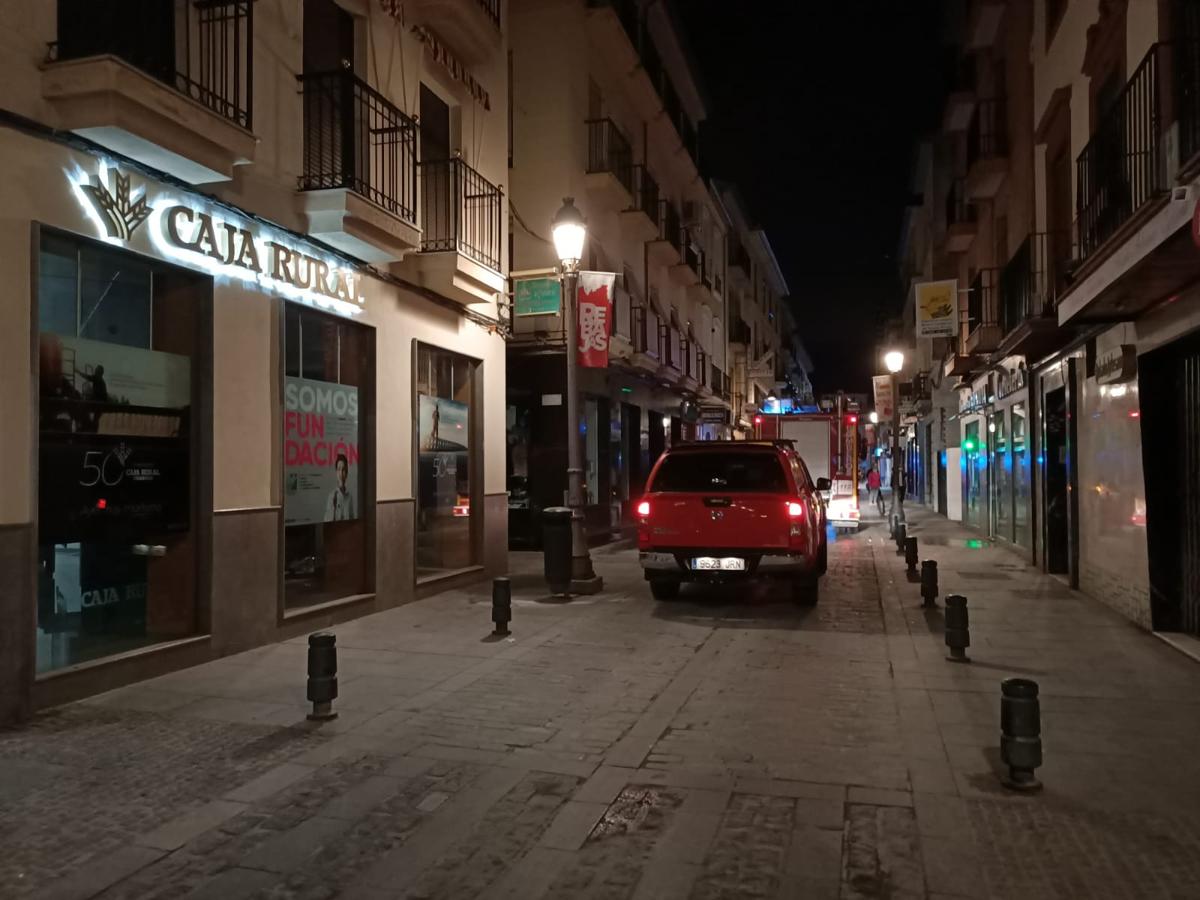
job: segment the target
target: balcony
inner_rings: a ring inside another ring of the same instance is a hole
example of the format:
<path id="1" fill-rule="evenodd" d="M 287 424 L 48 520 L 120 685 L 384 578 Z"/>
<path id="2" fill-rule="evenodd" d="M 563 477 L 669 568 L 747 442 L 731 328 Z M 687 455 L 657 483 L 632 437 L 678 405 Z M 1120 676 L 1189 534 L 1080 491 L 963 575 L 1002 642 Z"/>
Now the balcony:
<path id="1" fill-rule="evenodd" d="M 961 55 L 957 48 L 952 48 L 952 55 L 947 79 L 951 87 L 947 99 L 943 117 L 943 130 L 949 133 L 960 132 L 968 129 L 974 110 L 977 96 L 976 91 L 976 70 L 974 54 Z"/>
<path id="2" fill-rule="evenodd" d="M 682 236 L 681 261 L 670 268 L 670 275 L 674 282 L 688 289 L 689 297 L 693 296 L 691 288 L 698 288 L 694 298 L 699 299 L 705 272 L 705 255 L 698 242 L 694 239 L 696 235 L 692 228 L 683 228 Z M 712 303 L 711 299 L 703 301 Z"/>
<path id="3" fill-rule="evenodd" d="M 1079 260 L 1086 261 L 1154 200 L 1164 196 L 1168 186 L 1165 168 L 1162 128 L 1161 70 L 1165 68 L 1168 45 L 1156 44 L 1145 57 L 1118 97 L 1100 118 L 1094 133 L 1076 161 L 1078 215 L 1076 224 Z M 1181 146 L 1186 132 L 1189 128 L 1181 128 Z"/>
<path id="4" fill-rule="evenodd" d="M 670 268 L 680 264 L 682 260 L 682 227 L 678 209 L 669 201 L 664 199 L 659 201 L 658 228 L 655 238 L 649 245 L 649 255 L 654 264 Z"/>
<path id="5" fill-rule="evenodd" d="M 971 283 L 968 292 L 968 315 L 969 329 L 966 342 L 966 349 L 969 354 L 988 354 L 997 349 L 1002 335 L 999 320 L 999 280 L 1000 270 L 996 268 L 987 268 L 979 271 Z"/>
<path id="6" fill-rule="evenodd" d="M 597 46 L 611 62 L 615 71 L 631 72 L 639 66 L 640 18 L 637 0 L 587 0 L 588 13 L 587 17 L 588 27 Z"/>
<path id="7" fill-rule="evenodd" d="M 749 288 L 751 283 L 752 266 L 748 252 L 742 242 L 733 234 L 728 238 L 727 251 L 728 279 L 731 287 Z"/>
<path id="8" fill-rule="evenodd" d="M 656 313 L 642 305 L 631 306 L 632 339 L 633 351 L 632 361 L 635 366 L 649 374 L 657 375 L 662 355 L 660 321 Z"/>
<path id="9" fill-rule="evenodd" d="M 752 333 L 749 324 L 740 318 L 740 316 L 735 316 L 729 332 L 729 343 L 732 345 L 741 345 L 747 347 L 751 344 L 752 338 Z"/>
<path id="10" fill-rule="evenodd" d="M 406 22 L 411 25 L 426 27 L 457 54 L 464 63 L 472 65 L 484 62 L 500 51 L 502 44 L 500 21 L 500 0 L 407 0 L 405 7 Z"/>
<path id="11" fill-rule="evenodd" d="M 137 16 L 129 16 L 128 4 L 115 0 L 58 0 L 58 32 L 42 74 L 42 94 L 54 112 L 55 125 L 194 185 L 231 180 L 234 167 L 254 161 L 256 147 L 252 129 L 253 2 L 249 0 L 194 0 L 190 2 L 142 4 Z"/>
<path id="12" fill-rule="evenodd" d="M 588 192 L 603 205 L 609 209 L 622 210 L 628 208 L 632 201 L 634 193 L 632 150 L 629 141 L 610 118 L 587 120 L 588 140 L 588 162 L 585 182 Z"/>
<path id="13" fill-rule="evenodd" d="M 416 123 L 351 72 L 343 71 L 298 76 L 302 91 L 304 142 L 302 173 L 299 178 L 302 208 L 307 217 L 309 234 L 359 258 L 378 263 L 394 262 L 420 245 L 416 203 Z"/>
<path id="14" fill-rule="evenodd" d="M 973 200 L 985 200 L 994 198 L 1004 183 L 1008 166 L 1008 152 L 1006 104 L 1003 98 L 980 100 L 975 109 L 967 133 L 967 171 L 966 184 L 967 196 Z"/>
<path id="15" fill-rule="evenodd" d="M 683 376 L 683 363 L 684 359 L 683 346 L 684 342 L 677 327 L 660 319 L 659 324 L 659 345 L 661 350 L 659 376 L 672 383 L 678 383 Z"/>
<path id="16" fill-rule="evenodd" d="M 951 339 L 951 345 L 948 349 L 942 363 L 944 377 L 967 377 L 975 370 L 980 360 L 968 350 L 967 343 L 970 331 L 970 315 L 968 307 L 960 301 L 959 312 L 959 325 L 957 335 Z"/>
<path id="17" fill-rule="evenodd" d="M 423 161 L 418 164 L 421 185 L 423 234 L 420 253 L 417 257 L 418 278 L 422 284 L 466 304 L 494 301 L 496 294 L 505 288 L 507 279 L 501 274 L 502 192 L 460 158 L 437 161 Z"/>
<path id="18" fill-rule="evenodd" d="M 957 179 L 952 184 L 946 198 L 946 235 L 945 248 L 947 253 L 961 253 L 969 251 L 977 234 L 977 208 L 967 197 L 964 179 Z"/>
<path id="19" fill-rule="evenodd" d="M 659 233 L 660 197 L 657 183 L 644 164 L 636 164 L 632 168 L 633 202 L 627 209 L 622 210 L 620 217 L 622 226 L 626 233 L 638 243 L 653 241 Z"/>
<path id="20" fill-rule="evenodd" d="M 1029 235 L 1002 271 L 1000 277 L 1000 325 L 1003 338 L 997 350 L 1004 355 L 1021 353 L 1034 359 L 1059 348 L 1068 332 L 1059 326 L 1056 305 L 1062 278 L 1051 252 L 1060 245 L 1050 233 L 1034 233 Z"/>

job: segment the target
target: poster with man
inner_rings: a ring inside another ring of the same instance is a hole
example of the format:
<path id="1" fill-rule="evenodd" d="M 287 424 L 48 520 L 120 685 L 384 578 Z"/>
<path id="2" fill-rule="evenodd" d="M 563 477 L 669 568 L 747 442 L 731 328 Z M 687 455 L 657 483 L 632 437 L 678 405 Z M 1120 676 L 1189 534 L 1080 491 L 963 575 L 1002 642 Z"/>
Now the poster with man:
<path id="1" fill-rule="evenodd" d="M 468 492 L 469 407 L 465 404 L 443 398 L 420 394 L 418 398 L 418 430 L 420 491 L 424 502 L 448 514 L 461 505 L 458 499 Z"/>
<path id="2" fill-rule="evenodd" d="M 288 376 L 285 382 L 284 460 L 285 470 L 285 525 L 294 525 L 353 520 L 360 516 L 358 395 L 356 387 Z"/>

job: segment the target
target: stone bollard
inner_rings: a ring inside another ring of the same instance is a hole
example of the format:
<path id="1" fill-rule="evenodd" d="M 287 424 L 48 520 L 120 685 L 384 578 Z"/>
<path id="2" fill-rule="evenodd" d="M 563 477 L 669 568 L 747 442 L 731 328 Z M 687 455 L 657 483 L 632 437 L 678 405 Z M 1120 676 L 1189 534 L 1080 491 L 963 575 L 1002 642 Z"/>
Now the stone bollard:
<path id="1" fill-rule="evenodd" d="M 309 635 L 307 666 L 308 671 L 307 690 L 307 698 L 314 706 L 306 718 L 316 721 L 330 720 L 337 717 L 337 712 L 332 710 L 332 701 L 338 697 L 336 635 L 326 632 L 320 632 Z"/>
<path id="2" fill-rule="evenodd" d="M 919 561 L 918 550 L 918 539 L 915 537 L 906 537 L 904 548 L 906 565 L 908 574 L 912 575 L 916 574 L 917 566 Z"/>
<path id="3" fill-rule="evenodd" d="M 1041 784 L 1034 774 L 1034 770 L 1042 765 L 1042 744 L 1040 736 L 1040 706 L 1038 696 L 1038 684 L 1032 680 L 1020 678 L 1006 678 L 1001 683 L 1001 754 L 1003 762 L 1009 767 L 1009 775 L 1002 780 L 1006 786 L 1015 790 L 1028 791 L 1041 789 Z"/>
<path id="4" fill-rule="evenodd" d="M 905 551 L 905 543 L 907 539 L 906 525 L 902 523 L 898 523 L 896 533 L 896 551 L 897 555 L 903 555 Z"/>
<path id="5" fill-rule="evenodd" d="M 495 626 L 493 634 L 497 636 L 506 636 L 510 633 L 507 626 L 511 619 L 511 586 L 510 579 L 506 577 L 498 577 L 493 580 L 492 603 L 492 620 Z"/>
<path id="6" fill-rule="evenodd" d="M 924 560 L 921 565 L 921 593 L 923 600 L 922 606 L 929 608 L 936 607 L 936 599 L 939 593 L 938 584 L 938 575 L 937 562 L 932 560 Z"/>
<path id="7" fill-rule="evenodd" d="M 970 662 L 966 654 L 966 649 L 970 644 L 969 627 L 967 605 L 967 598 L 960 595 L 948 595 L 945 599 L 945 642 L 949 649 L 947 660 L 955 662 Z"/>

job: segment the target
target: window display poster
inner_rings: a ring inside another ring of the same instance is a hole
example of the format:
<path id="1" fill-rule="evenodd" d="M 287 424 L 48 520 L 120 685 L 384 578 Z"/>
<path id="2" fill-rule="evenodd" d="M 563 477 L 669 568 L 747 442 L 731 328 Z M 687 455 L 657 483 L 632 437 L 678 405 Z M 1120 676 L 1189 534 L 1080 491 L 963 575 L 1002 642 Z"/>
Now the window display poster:
<path id="1" fill-rule="evenodd" d="M 191 404 L 190 359 L 186 356 L 113 343 L 63 336 L 43 331 L 39 341 L 40 369 L 44 395 L 102 403 L 173 409 L 187 408 Z"/>
<path id="2" fill-rule="evenodd" d="M 466 481 L 469 440 L 469 405 L 454 401 L 422 394 L 418 396 L 419 481 L 423 505 L 447 514 L 467 508 L 469 491 Z"/>
<path id="3" fill-rule="evenodd" d="M 359 473 L 360 456 L 358 395 L 356 387 L 290 376 L 285 379 L 284 396 L 284 430 L 285 526 L 358 519 L 360 514 Z"/>

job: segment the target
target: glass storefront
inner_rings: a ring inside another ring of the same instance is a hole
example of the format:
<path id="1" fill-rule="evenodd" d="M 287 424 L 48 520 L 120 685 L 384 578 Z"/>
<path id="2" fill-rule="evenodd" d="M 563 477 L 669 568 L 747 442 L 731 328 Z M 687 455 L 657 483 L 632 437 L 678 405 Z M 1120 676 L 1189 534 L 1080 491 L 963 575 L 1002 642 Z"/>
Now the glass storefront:
<path id="1" fill-rule="evenodd" d="M 1001 409 L 993 414 L 989 425 L 992 483 L 993 494 L 992 513 L 993 535 L 1011 542 L 1013 538 L 1012 531 L 1012 461 L 1009 455 L 1010 451 L 1008 431 L 1005 423 L 1009 411 Z"/>
<path id="2" fill-rule="evenodd" d="M 416 363 L 417 465 L 417 509 L 416 564 L 418 579 L 470 567 L 478 562 L 478 553 L 471 526 L 473 495 L 471 453 L 477 442 L 474 423 L 476 361 L 452 352 L 419 344 Z"/>
<path id="3" fill-rule="evenodd" d="M 363 420 L 372 407 L 368 389 L 373 362 L 372 334 L 367 328 L 290 303 L 284 303 L 284 457 L 283 461 L 285 534 L 284 561 L 284 608 L 290 611 L 368 592 L 367 475 Z"/>
<path id="4" fill-rule="evenodd" d="M 47 231 L 42 234 L 38 263 L 39 377 L 37 671 L 43 672 L 198 633 L 195 435 L 207 427 L 194 419 L 201 380 L 198 363 L 211 280 L 133 255 Z"/>
<path id="5" fill-rule="evenodd" d="M 1012 476 L 1014 496 L 1014 539 L 1017 544 L 1028 549 L 1032 549 L 1032 532 L 1030 522 L 1030 503 L 1032 470 L 1027 437 L 1028 422 L 1024 403 L 1015 403 L 1011 409 L 1011 438 Z"/>
<path id="6" fill-rule="evenodd" d="M 965 506 L 964 511 L 964 520 L 968 525 L 985 530 L 988 525 L 987 460 L 987 442 L 981 434 L 981 419 L 975 419 L 965 425 L 962 458 L 965 482 L 964 487 Z"/>

